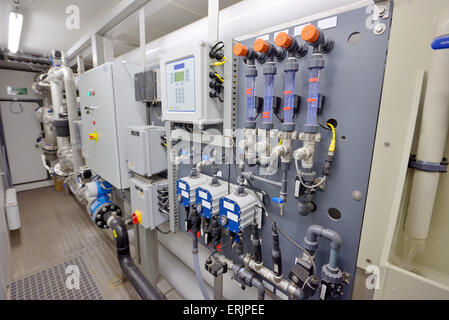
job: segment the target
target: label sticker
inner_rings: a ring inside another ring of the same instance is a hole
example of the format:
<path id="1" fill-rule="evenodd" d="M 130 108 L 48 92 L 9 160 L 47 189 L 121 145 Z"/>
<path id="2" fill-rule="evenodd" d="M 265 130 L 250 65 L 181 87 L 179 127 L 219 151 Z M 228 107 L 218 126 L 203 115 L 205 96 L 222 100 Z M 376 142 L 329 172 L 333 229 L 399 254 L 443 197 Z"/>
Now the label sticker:
<path id="1" fill-rule="evenodd" d="M 320 19 L 317 23 L 317 26 L 323 30 L 324 30 L 336 27 L 337 25 L 337 16 L 335 16 L 333 17 L 328 18 L 321 20 Z"/>
<path id="2" fill-rule="evenodd" d="M 223 204 L 224 208 L 228 209 L 229 210 L 234 211 L 234 204 L 231 203 L 227 201 L 223 201 Z"/>
<path id="3" fill-rule="evenodd" d="M 208 209 L 211 209 L 211 204 L 208 202 L 203 200 L 202 202 L 202 206 Z"/>
<path id="4" fill-rule="evenodd" d="M 185 191 L 181 191 L 181 195 L 185 198 L 189 198 L 189 193 L 188 193 Z"/>
<path id="5" fill-rule="evenodd" d="M 233 213 L 228 211 L 227 214 L 228 219 L 235 221 L 233 222 L 238 222 L 238 218 L 239 219 L 237 215 Z"/>
<path id="6" fill-rule="evenodd" d="M 198 190 L 198 193 L 199 197 L 207 200 L 207 193 L 202 191 Z"/>
<path id="7" fill-rule="evenodd" d="M 274 39 L 276 39 L 276 37 L 279 33 L 284 32 L 288 34 L 289 34 L 289 29 L 284 29 L 286 30 L 281 30 L 279 31 L 274 33 Z"/>
<path id="8" fill-rule="evenodd" d="M 180 189 L 185 190 L 186 190 L 186 186 L 183 182 L 179 182 L 178 185 Z"/>
<path id="9" fill-rule="evenodd" d="M 305 25 L 301 25 L 294 28 L 294 35 L 295 37 L 300 35 L 302 31 L 302 29 L 308 24 L 303 24 Z"/>

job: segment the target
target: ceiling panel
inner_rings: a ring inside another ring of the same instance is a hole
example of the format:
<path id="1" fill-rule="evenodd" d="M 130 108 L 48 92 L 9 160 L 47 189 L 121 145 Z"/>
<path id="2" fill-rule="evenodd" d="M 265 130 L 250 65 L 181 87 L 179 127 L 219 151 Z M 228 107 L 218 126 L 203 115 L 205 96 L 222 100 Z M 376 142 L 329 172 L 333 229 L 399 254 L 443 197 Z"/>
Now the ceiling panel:
<path id="1" fill-rule="evenodd" d="M 20 46 L 20 50 L 36 53 L 48 53 L 53 49 L 67 50 L 79 39 L 94 28 L 96 24 L 104 18 L 108 12 L 105 8 L 110 9 L 122 0 L 25 0 L 20 0 L 20 11 L 24 16 L 24 21 Z M 7 47 L 8 22 L 8 14 L 11 7 L 10 0 L 0 0 L 1 3 L 0 8 L 0 46 Z M 77 5 L 80 10 L 80 29 L 76 30 L 70 30 L 66 28 L 65 23 L 67 16 L 65 12 L 68 5 Z"/>

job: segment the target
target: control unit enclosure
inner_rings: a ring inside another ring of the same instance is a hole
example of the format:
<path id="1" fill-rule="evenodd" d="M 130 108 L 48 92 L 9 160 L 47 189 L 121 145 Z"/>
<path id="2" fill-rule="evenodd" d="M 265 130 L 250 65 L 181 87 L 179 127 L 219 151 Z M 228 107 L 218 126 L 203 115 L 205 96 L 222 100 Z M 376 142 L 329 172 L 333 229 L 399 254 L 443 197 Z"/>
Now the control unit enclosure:
<path id="1" fill-rule="evenodd" d="M 137 176 L 129 180 L 132 182 L 130 188 L 131 198 L 132 212 L 140 211 L 142 219 L 141 223 L 144 228 L 149 229 L 147 228 L 153 229 L 168 220 L 168 214 L 159 211 L 158 202 L 158 196 L 157 189 L 167 186 L 167 180 L 158 177 L 149 179 L 143 177 Z"/>
<path id="2" fill-rule="evenodd" d="M 208 45 L 202 42 L 200 44 L 179 49 L 162 56 L 160 61 L 161 83 L 162 109 L 162 120 L 196 124 L 200 125 L 221 123 L 223 116 L 223 104 L 217 99 L 209 98 L 208 81 L 209 66 Z"/>
<path id="3" fill-rule="evenodd" d="M 165 149 L 161 144 L 161 137 L 166 132 L 164 127 L 144 125 L 146 126 L 127 126 L 126 145 L 128 169 L 142 176 L 150 176 L 161 172 L 167 169 L 167 153 Z"/>
<path id="4" fill-rule="evenodd" d="M 121 189 L 129 187 L 129 175 L 126 160 L 126 153 L 125 140 L 127 132 L 126 127 L 130 125 L 144 125 L 146 121 L 146 111 L 145 106 L 135 100 L 133 84 L 133 77 L 135 73 L 141 71 L 141 67 L 120 62 L 110 62 L 90 70 L 80 75 L 79 86 L 80 104 L 82 121 L 84 149 L 87 164 L 92 170 L 117 188 Z M 97 139 L 92 138 L 93 133 Z"/>

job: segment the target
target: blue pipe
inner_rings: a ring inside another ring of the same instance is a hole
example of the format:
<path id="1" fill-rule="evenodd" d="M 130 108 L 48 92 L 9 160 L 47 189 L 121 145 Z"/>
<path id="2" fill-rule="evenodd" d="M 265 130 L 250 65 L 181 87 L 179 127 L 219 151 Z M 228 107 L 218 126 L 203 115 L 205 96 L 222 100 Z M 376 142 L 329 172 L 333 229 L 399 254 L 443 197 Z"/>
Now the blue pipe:
<path id="1" fill-rule="evenodd" d="M 318 106 L 319 101 L 320 83 L 320 74 L 322 67 L 311 67 L 309 74 L 309 85 L 308 98 L 307 100 L 308 104 L 308 108 L 307 119 L 306 124 L 310 126 L 318 126 L 317 118 Z"/>

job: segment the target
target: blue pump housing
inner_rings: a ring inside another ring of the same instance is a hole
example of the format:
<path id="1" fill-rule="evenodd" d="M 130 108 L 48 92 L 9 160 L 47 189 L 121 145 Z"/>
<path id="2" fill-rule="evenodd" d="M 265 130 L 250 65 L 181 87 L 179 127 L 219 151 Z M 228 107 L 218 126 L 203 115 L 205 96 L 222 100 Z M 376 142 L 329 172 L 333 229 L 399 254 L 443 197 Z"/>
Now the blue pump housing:
<path id="1" fill-rule="evenodd" d="M 190 205 L 190 187 L 188 183 L 181 179 L 178 179 L 176 183 L 176 193 L 178 197 L 181 196 L 181 199 L 180 204 L 181 204 L 185 207 L 189 207 Z"/>
<path id="2" fill-rule="evenodd" d="M 213 202 L 212 196 L 209 191 L 200 187 L 199 187 L 195 190 L 196 194 L 196 205 L 201 204 L 202 208 L 201 212 L 198 213 L 205 218 L 212 218 L 213 212 L 213 207 L 212 200 Z"/>
<path id="3" fill-rule="evenodd" d="M 225 197 L 222 197 L 219 202 L 219 222 L 222 226 L 224 228 L 236 234 L 236 238 L 235 239 L 237 243 L 241 240 L 238 238 L 237 233 L 241 231 L 241 226 L 240 224 L 241 220 L 240 218 L 241 210 L 238 204 L 234 201 Z"/>

